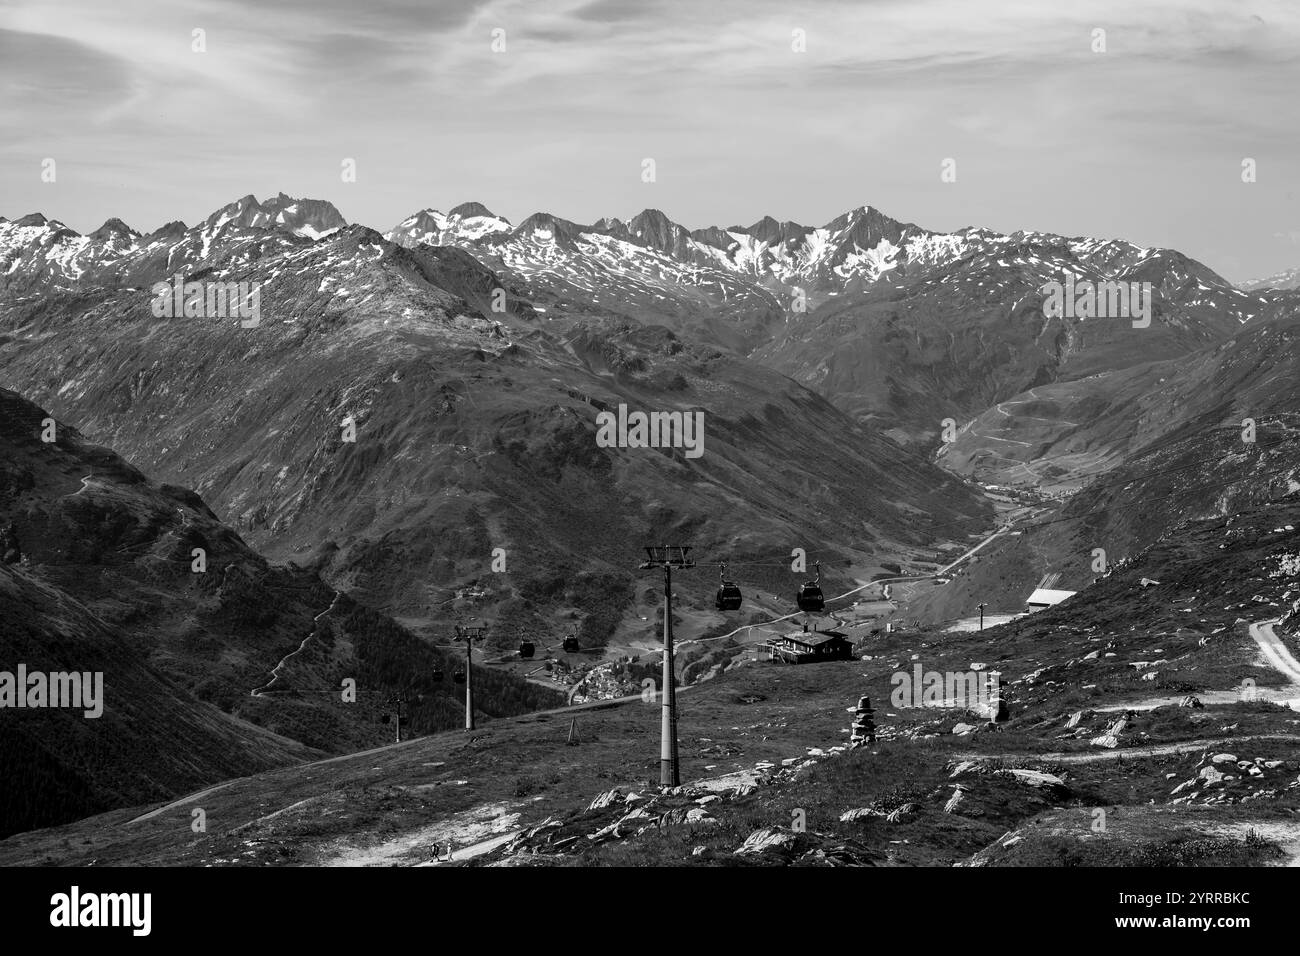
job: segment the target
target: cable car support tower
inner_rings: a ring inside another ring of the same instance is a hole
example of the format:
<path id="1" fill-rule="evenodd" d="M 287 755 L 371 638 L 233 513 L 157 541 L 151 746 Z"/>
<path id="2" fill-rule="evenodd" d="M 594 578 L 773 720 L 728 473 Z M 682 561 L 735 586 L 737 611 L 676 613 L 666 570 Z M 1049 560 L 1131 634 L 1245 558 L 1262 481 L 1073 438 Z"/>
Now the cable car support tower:
<path id="1" fill-rule="evenodd" d="M 465 699 L 465 730 L 470 731 L 475 729 L 473 706 L 472 656 L 472 644 L 474 640 L 482 638 L 486 630 L 486 625 L 456 625 L 456 640 L 465 640 L 466 648 L 465 679 L 466 694 Z"/>
<path id="2" fill-rule="evenodd" d="M 645 546 L 647 558 L 639 567 L 643 570 L 662 568 L 664 575 L 664 642 L 662 687 L 660 786 L 680 786 L 677 731 L 676 725 L 675 678 L 673 660 L 672 599 L 672 571 L 692 568 L 696 565 L 690 557 L 691 546 Z"/>

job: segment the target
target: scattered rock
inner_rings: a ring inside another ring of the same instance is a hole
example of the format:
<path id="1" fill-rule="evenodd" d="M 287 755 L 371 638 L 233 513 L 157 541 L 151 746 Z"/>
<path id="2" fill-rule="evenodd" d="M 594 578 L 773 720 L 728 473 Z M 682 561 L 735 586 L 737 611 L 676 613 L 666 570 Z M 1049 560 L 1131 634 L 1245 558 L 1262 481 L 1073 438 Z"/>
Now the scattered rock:
<path id="1" fill-rule="evenodd" d="M 911 815 L 916 809 L 916 805 L 909 802 L 889 812 L 885 820 L 890 823 L 897 823 L 905 816 Z"/>
<path id="2" fill-rule="evenodd" d="M 763 828 L 753 832 L 735 852 L 738 855 L 761 853 L 774 849 L 779 850 L 787 848 L 792 848 L 796 840 L 795 834 L 776 828 Z"/>
<path id="3" fill-rule="evenodd" d="M 1012 776 L 1017 780 L 1030 786 L 1040 788 L 1066 788 L 1065 782 L 1060 777 L 1044 772 L 1025 769 L 1009 769 L 1001 772 Z"/>
<path id="4" fill-rule="evenodd" d="M 599 794 L 591 803 L 587 808 L 589 811 L 606 808 L 622 800 L 622 793 L 616 788 L 609 791 Z"/>
<path id="5" fill-rule="evenodd" d="M 1203 768 L 1199 771 L 1198 776 L 1206 785 L 1213 785 L 1223 782 L 1225 775 L 1212 766 L 1208 766 Z"/>
<path id="6" fill-rule="evenodd" d="M 882 817 L 886 816 L 885 812 L 872 808 L 859 808 L 844 812 L 839 818 L 840 822 L 852 822 L 860 819 Z"/>
<path id="7" fill-rule="evenodd" d="M 1093 745 L 1113 749 L 1118 746 L 1119 736 L 1127 726 L 1130 714 L 1126 712 L 1124 715 L 1114 721 L 1104 734 L 1089 741 Z"/>
<path id="8" fill-rule="evenodd" d="M 964 799 L 965 789 L 961 784 L 955 785 L 954 792 L 944 806 L 944 812 L 950 814 L 956 811 Z"/>

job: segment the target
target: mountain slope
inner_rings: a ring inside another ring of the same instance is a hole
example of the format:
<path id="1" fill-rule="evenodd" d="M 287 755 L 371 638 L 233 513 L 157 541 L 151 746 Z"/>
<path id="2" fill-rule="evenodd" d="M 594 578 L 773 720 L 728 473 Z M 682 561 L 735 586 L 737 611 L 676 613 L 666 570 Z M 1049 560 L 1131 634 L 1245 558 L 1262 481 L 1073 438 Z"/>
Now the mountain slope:
<path id="1" fill-rule="evenodd" d="M 448 733 L 352 759 L 276 771 L 237 781 L 204 798 L 213 824 L 202 838 L 180 842 L 165 835 L 186 822 L 189 805 L 170 807 L 132 824 L 139 810 L 106 815 L 46 833 L 25 834 L 0 844 L 0 864 L 105 862 L 139 865 L 500 865 L 969 865 L 1023 856 L 1040 865 L 1159 862 L 1166 865 L 1273 864 L 1287 858 L 1262 842 L 1207 838 L 1220 826 L 1289 823 L 1300 808 L 1294 711 L 1270 702 L 1297 693 L 1260 653 L 1247 624 L 1271 617 L 1290 617 L 1276 632 L 1294 653 L 1299 593 L 1297 536 L 1270 529 L 1300 525 L 1300 504 L 1292 498 L 1182 529 L 1062 606 L 983 633 L 943 634 L 923 629 L 874 635 L 861 646 L 862 659 L 797 667 L 742 663 L 678 697 L 682 788 L 658 789 L 658 712 L 637 703 L 498 722 L 471 740 Z M 1000 670 L 1008 718 L 994 727 L 964 707 L 896 707 L 890 697 L 913 668 L 940 673 L 969 674 L 974 662 Z M 874 705 L 877 741 L 850 751 L 848 710 L 865 694 Z M 1202 773 L 1210 755 L 1236 754 L 1228 768 Z M 1112 748 L 1091 743 L 1122 720 Z M 1107 808 L 1105 832 L 1092 828 L 1097 807 Z M 801 809 L 808 825 L 794 833 L 787 822 Z M 769 845 L 740 848 L 761 828 Z M 1189 694 L 1205 706 L 1177 706 Z M 1058 840 L 1039 838 L 1054 822 Z"/>
<path id="2" fill-rule="evenodd" d="M 990 446 L 997 447 L 1006 482 L 1037 487 L 1086 478 L 1079 490 L 1016 536 L 983 553 L 977 568 L 925 602 L 930 617 L 961 616 L 982 599 L 997 609 L 1016 609 L 1043 574 L 1060 573 L 1059 587 L 1074 589 L 1096 578 L 1094 549 L 1103 549 L 1111 562 L 1131 557 L 1185 522 L 1231 515 L 1300 490 L 1300 351 L 1300 316 L 1294 313 L 1248 325 L 1226 342 L 1175 362 L 1096 378 L 1089 390 L 1062 397 L 1064 386 L 1036 388 L 1033 400 L 1004 403 L 1002 434 L 1015 434 L 1026 443 L 1010 452 L 1011 442 L 989 443 L 983 429 L 992 414 L 980 417 L 937 460 L 984 475 L 991 467 Z M 1018 422 L 1033 420 L 1049 433 L 1035 442 L 1028 426 L 1012 432 Z M 1067 429 L 1057 424 L 1067 416 L 1079 424 Z M 1023 460 L 1019 472 L 1007 462 L 1018 455 Z M 1242 423 L 1254 420 L 1253 443 Z M 1159 388 L 1143 387 L 1154 376 Z"/>
<path id="3" fill-rule="evenodd" d="M 788 563 L 791 548 L 803 547 L 844 584 L 888 555 L 986 531 L 992 512 L 974 493 L 913 454 L 847 418 L 806 388 L 715 346 L 606 311 L 593 301 L 576 311 L 536 305 L 527 294 L 459 248 L 396 246 L 360 226 L 350 226 L 309 245 L 260 227 L 213 246 L 197 266 L 213 279 L 261 282 L 261 325 L 246 330 L 233 320 L 155 320 L 146 288 L 105 286 L 0 310 L 0 329 L 8 338 L 0 376 L 109 441 L 156 474 L 194 487 L 254 545 L 272 557 L 308 561 L 319 554 L 326 579 L 363 601 L 415 620 L 450 622 L 456 590 L 488 581 L 495 638 L 572 627 L 574 607 L 557 591 L 542 616 L 522 595 L 583 574 L 614 575 L 612 596 L 576 609 L 587 642 L 603 643 L 630 612 L 640 542 L 683 537 L 717 560 Z M 668 449 L 600 448 L 596 416 L 622 405 L 634 410 L 701 413 L 706 424 L 703 457 Z M 509 553 L 504 574 L 489 571 L 497 547 Z M 505 292 L 506 312 L 492 311 L 497 288 Z M 689 586 L 702 599 L 709 582 Z"/>
<path id="4" fill-rule="evenodd" d="M 432 242 L 460 246 L 518 285 L 544 307 L 604 309 L 687 333 L 752 357 L 812 388 L 850 415 L 876 424 L 904 443 L 927 444 L 948 416 L 963 421 L 1029 388 L 1180 356 L 1225 338 L 1244 323 L 1275 309 L 1274 299 L 1234 288 L 1210 269 L 1172 250 L 1142 248 L 1127 242 L 1022 232 L 1006 235 L 975 227 L 941 234 L 895 220 L 869 206 L 849 211 L 819 228 L 765 218 L 750 226 L 688 230 L 654 209 L 627 220 L 603 219 L 589 227 L 540 213 L 514 228 L 496 216 L 472 221 L 492 223 L 490 229 L 427 211 L 412 217 L 385 235 L 410 247 Z M 1151 284 L 1152 325 L 1135 330 L 1127 320 L 1045 318 L 1043 285 L 1071 275 L 1082 281 Z"/>
<path id="5" fill-rule="evenodd" d="M 219 521 L 196 494 L 174 486 L 154 484 L 112 452 L 91 442 L 12 392 L 0 390 L 0 662 L 6 672 L 101 672 L 103 716 L 87 719 L 82 708 L 0 709 L 0 742 L 9 772 L 0 785 L 0 820 L 6 833 L 167 796 L 201 785 L 330 752 L 345 752 L 389 740 L 391 731 L 378 722 L 388 697 L 399 692 L 408 698 L 412 733 L 458 725 L 463 713 L 455 683 L 432 672 L 452 665 L 390 621 L 331 591 L 314 572 L 295 567 L 273 568 Z M 558 696 L 489 671 L 477 680 L 478 706 L 485 715 L 515 713 L 559 701 Z M 345 701 L 341 681 L 348 677 L 356 682 L 355 702 Z"/>

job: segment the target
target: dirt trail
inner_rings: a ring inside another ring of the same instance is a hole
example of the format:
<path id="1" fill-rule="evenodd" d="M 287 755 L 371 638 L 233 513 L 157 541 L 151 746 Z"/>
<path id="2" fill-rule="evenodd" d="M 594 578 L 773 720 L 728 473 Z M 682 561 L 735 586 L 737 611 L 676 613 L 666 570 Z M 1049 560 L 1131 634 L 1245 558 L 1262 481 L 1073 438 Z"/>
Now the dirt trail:
<path id="1" fill-rule="evenodd" d="M 342 595 L 342 591 L 336 591 L 329 606 L 323 611 L 314 617 L 312 629 L 296 649 L 283 657 L 271 671 L 271 680 L 266 684 L 251 691 L 250 696 L 256 697 L 266 695 L 281 677 L 281 670 L 291 658 L 302 652 L 313 638 L 318 634 L 320 621 L 332 612 L 337 605 Z"/>
<path id="2" fill-rule="evenodd" d="M 978 761 L 999 760 L 1015 761 L 1019 760 L 1071 764 L 1091 763 L 1126 758 L 1141 758 L 1208 750 L 1223 750 L 1232 745 L 1256 741 L 1281 741 L 1300 744 L 1300 735 L 1284 734 L 1256 734 L 1216 738 L 1204 738 L 1174 743 L 1089 752 L 1069 753 L 1009 753 L 991 754 L 969 753 L 954 755 L 953 759 Z"/>
<path id="3" fill-rule="evenodd" d="M 237 781 L 231 780 L 189 795 L 127 821 L 126 826 L 156 817 L 169 810 L 195 801 L 210 794 L 223 789 Z"/>
<path id="4" fill-rule="evenodd" d="M 450 845 L 452 861 L 467 859 L 495 848 L 518 832 L 519 811 L 527 806 L 502 803 L 489 803 L 455 814 L 428 826 L 405 832 L 395 837 L 373 845 L 361 847 L 341 843 L 327 851 L 330 855 L 317 865 L 333 867 L 351 866 L 431 865 L 448 860 L 438 858 L 446 853 Z"/>
<path id="5" fill-rule="evenodd" d="M 1253 699 L 1284 704 L 1300 712 L 1300 664 L 1274 632 L 1273 627 L 1276 621 L 1272 620 L 1249 625 L 1249 633 L 1259 646 L 1265 661 L 1292 683 L 1279 688 L 1254 688 Z M 1127 710 L 1150 710 L 1165 706 L 1176 705 L 1188 695 L 1170 696 L 1166 695 L 1119 703 L 1091 709 L 1099 713 L 1116 712 Z M 1244 700 L 1242 688 L 1224 690 L 1206 690 L 1192 694 L 1204 704 L 1231 704 Z"/>
<path id="6" fill-rule="evenodd" d="M 1274 632 L 1273 627 L 1277 620 L 1250 625 L 1251 636 L 1255 639 L 1266 659 L 1272 666 L 1295 684 L 1300 686 L 1300 664 Z"/>

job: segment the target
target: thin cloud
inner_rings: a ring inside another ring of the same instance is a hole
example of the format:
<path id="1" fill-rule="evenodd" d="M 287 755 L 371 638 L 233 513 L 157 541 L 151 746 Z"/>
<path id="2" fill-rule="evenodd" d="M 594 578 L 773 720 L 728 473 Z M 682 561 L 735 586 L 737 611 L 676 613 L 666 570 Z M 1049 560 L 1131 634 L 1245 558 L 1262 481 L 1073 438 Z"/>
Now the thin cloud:
<path id="1" fill-rule="evenodd" d="M 1283 185 L 1300 177 L 1300 136 L 1286 119 L 1300 69 L 1300 5 L 1286 0 L 1100 0 L 1084 4 L 942 0 L 643 2 L 631 0 L 383 0 L 362 4 L 337 0 L 185 0 L 162 7 L 146 0 L 0 0 L 0 77 L 11 94 L 0 107 L 8 135 L 0 145 L 0 213 L 41 210 L 90 229 L 109 214 L 147 222 L 197 217 L 247 191 L 312 192 L 335 201 L 349 218 L 384 228 L 421 206 L 450 206 L 472 195 L 515 221 L 542 207 L 583 222 L 653 206 L 692 226 L 776 216 L 817 223 L 866 202 L 936 229 L 966 224 L 1129 235 L 1145 245 L 1173 244 L 1202 257 L 1280 258 L 1275 236 L 1298 218 Z M 45 189 L 32 171 L 43 156 L 62 158 L 70 174 Z M 1189 195 L 1225 209 L 1223 226 L 1185 212 Z M 1237 169 L 1246 155 L 1261 160 L 1255 192 L 1242 194 Z M 941 189 L 937 164 L 948 156 L 958 161 L 959 181 Z M 357 183 L 343 185 L 337 172 L 344 157 L 358 160 Z M 640 181 L 640 162 L 655 157 L 660 175 L 653 187 Z M 190 49 L 194 29 L 206 30 L 207 53 Z M 1093 30 L 1105 30 L 1107 52 L 1093 53 Z M 505 30 L 505 52 L 492 52 L 493 30 Z M 806 39 L 806 52 L 794 52 L 795 30 Z"/>

